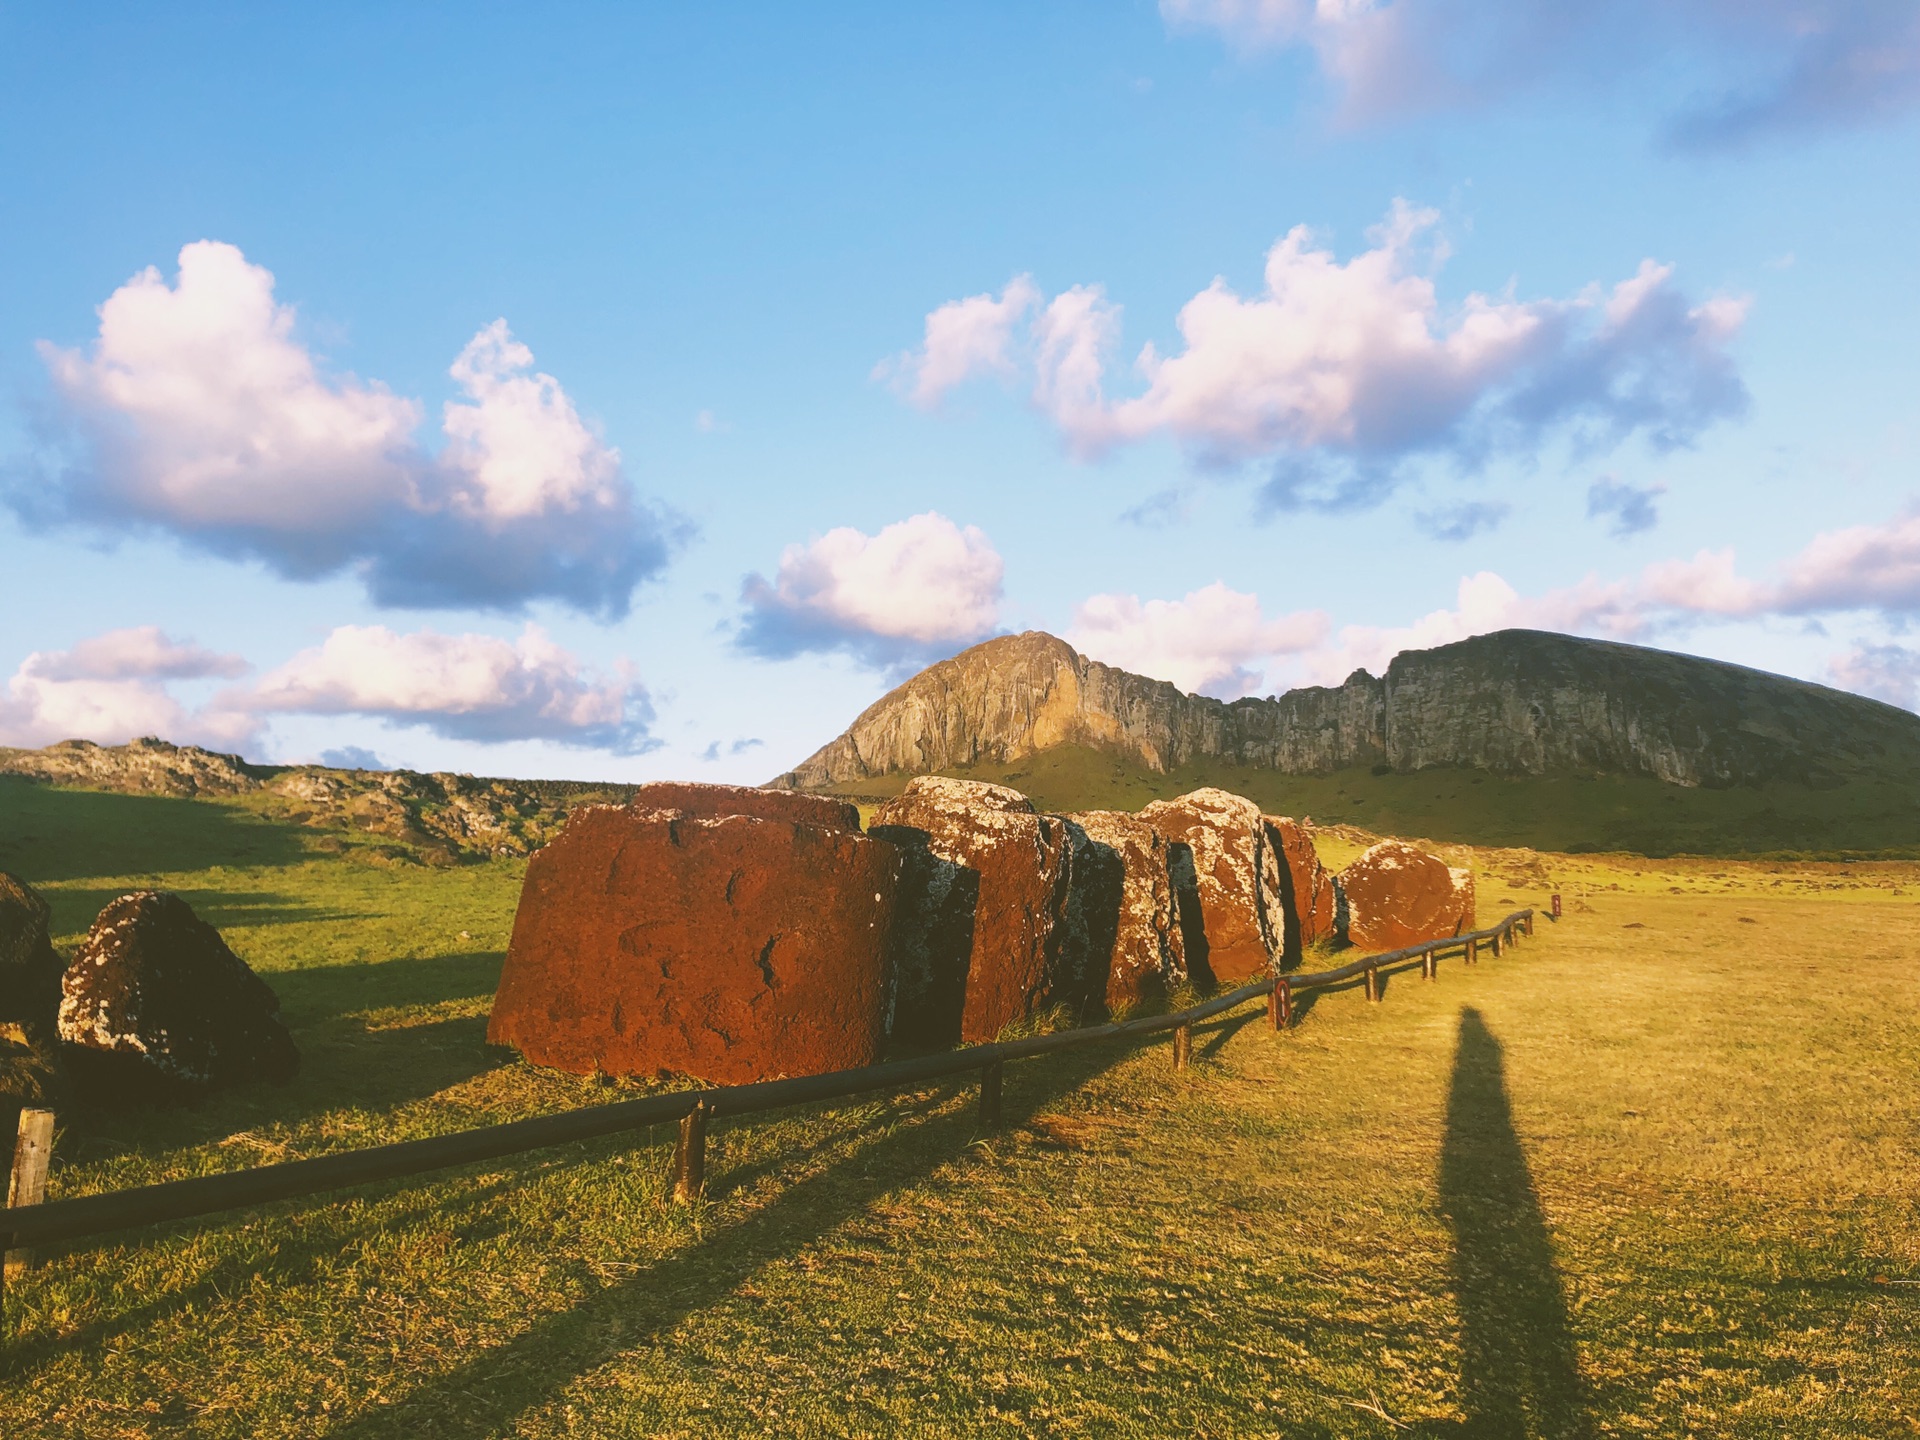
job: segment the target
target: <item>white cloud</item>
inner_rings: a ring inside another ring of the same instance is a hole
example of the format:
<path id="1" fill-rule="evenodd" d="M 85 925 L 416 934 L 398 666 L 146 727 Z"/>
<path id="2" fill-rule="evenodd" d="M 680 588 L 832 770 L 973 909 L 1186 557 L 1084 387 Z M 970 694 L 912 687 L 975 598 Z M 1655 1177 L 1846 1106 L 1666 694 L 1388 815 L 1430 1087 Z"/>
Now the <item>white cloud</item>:
<path id="1" fill-rule="evenodd" d="M 1901 645 L 1862 643 L 1854 646 L 1830 662 L 1829 675 L 1833 683 L 1843 688 L 1911 710 L 1920 710 L 1920 653 Z"/>
<path id="2" fill-rule="evenodd" d="M 396 726 L 418 726 L 448 738 L 479 741 L 542 740 L 629 753 L 650 747 L 647 730 L 653 715 L 645 689 L 629 671 L 601 680 L 537 626 L 529 624 L 516 642 L 482 634 L 444 635 L 428 629 L 402 635 L 382 626 L 337 627 L 320 646 L 300 652 L 234 701 L 256 711 L 369 716 Z"/>
<path id="3" fill-rule="evenodd" d="M 925 409 L 936 405 L 946 393 L 979 373 L 1013 374 L 1014 367 L 1010 352 L 1014 328 L 1038 299 L 1038 292 L 1028 275 L 1012 278 L 997 298 L 989 292 L 942 304 L 926 317 L 922 348 L 882 362 L 875 369 L 875 378 L 891 378 L 901 383 L 911 402 Z"/>
<path id="4" fill-rule="evenodd" d="M 1183 690 L 1232 700 L 1255 690 L 1263 678 L 1255 664 L 1309 649 L 1324 640 L 1330 625 L 1323 611 L 1304 611 L 1269 619 L 1262 612 L 1258 598 L 1216 582 L 1176 600 L 1141 600 L 1133 594 L 1096 594 L 1078 606 L 1066 639 L 1085 655 L 1123 669 L 1169 681 Z"/>
<path id="5" fill-rule="evenodd" d="M 1673 284 L 1671 268 L 1648 261 L 1610 290 L 1593 285 L 1571 298 L 1524 301 L 1474 292 L 1455 306 L 1442 305 L 1433 275 L 1446 256 L 1436 213 L 1396 201 L 1384 222 L 1370 231 L 1370 247 L 1343 263 L 1298 226 L 1268 251 L 1262 293 L 1245 298 L 1219 279 L 1184 305 L 1176 319 L 1182 345 L 1168 354 L 1148 342 L 1135 359 L 1145 389 L 1115 401 L 1106 394 L 1107 365 L 1119 341 L 1121 313 L 1098 286 L 1076 286 L 1048 301 L 1030 327 L 1034 399 L 1078 456 L 1094 457 L 1119 444 L 1167 434 L 1205 463 L 1275 462 L 1264 496 L 1271 506 L 1346 505 L 1377 498 L 1393 485 L 1398 465 L 1416 455 L 1442 455 L 1471 470 L 1497 452 L 1530 455 L 1552 434 L 1599 447 L 1638 433 L 1659 449 L 1686 444 L 1708 423 L 1743 410 L 1747 396 L 1726 349 L 1744 321 L 1745 301 L 1722 298 L 1691 304 Z"/>
<path id="6" fill-rule="evenodd" d="M 251 745 L 258 739 L 258 719 L 221 701 L 192 710 L 169 693 L 168 681 L 237 676 L 249 667 L 239 656 L 219 654 L 167 637 L 155 626 L 112 631 L 80 641 L 68 651 L 30 653 L 0 692 L 0 744 L 33 749 L 72 737 L 115 745 L 139 736 L 152 735 L 224 750 Z"/>
<path id="7" fill-rule="evenodd" d="M 238 655 L 215 653 L 191 643 L 175 641 L 152 625 L 115 630 L 82 640 L 67 652 L 35 653 L 23 667 L 42 678 L 58 681 L 90 680 L 231 678 L 245 672 L 249 665 Z"/>
<path id="8" fill-rule="evenodd" d="M 1303 47 L 1311 50 L 1337 93 L 1342 120 L 1364 123 L 1442 109 L 1469 108 L 1532 86 L 1564 92 L 1583 81 L 1613 82 L 1674 72 L 1684 77 L 1669 132 L 1684 144 L 1734 143 L 1765 131 L 1871 121 L 1892 116 L 1920 99 L 1920 10 L 1908 0 L 1626 0 L 1606 5 L 1571 5 L 1545 0 L 1160 0 L 1161 14 L 1174 30 L 1214 30 L 1244 52 Z"/>
<path id="9" fill-rule="evenodd" d="M 51 459 L 7 498 L 24 517 L 108 530 L 152 528 L 219 555 L 259 559 L 293 579 L 353 571 L 378 603 L 514 609 L 542 597 L 607 617 L 626 613 L 633 587 L 662 567 L 679 524 L 637 500 L 622 473 L 619 454 L 585 424 L 555 378 L 532 370 L 533 356 L 498 320 L 480 330 L 449 371 L 467 398 L 444 407 L 445 447 L 436 457 L 418 446 L 421 404 L 350 375 L 326 377 L 294 334 L 295 311 L 275 300 L 273 275 L 230 245 L 202 240 L 182 248 L 174 286 L 149 267 L 101 305 L 99 337 L 88 352 L 41 345 L 66 421 L 64 461 Z"/>
<path id="10" fill-rule="evenodd" d="M 871 663 L 889 667 L 923 662 L 990 635 L 997 627 L 1005 564 L 985 534 L 973 526 L 961 527 L 934 511 L 887 526 L 871 537 L 852 527 L 839 527 L 810 542 L 786 547 L 772 583 L 755 573 L 742 586 L 747 615 L 738 640 L 745 649 L 769 658 L 782 658 L 808 650 L 845 650 Z"/>

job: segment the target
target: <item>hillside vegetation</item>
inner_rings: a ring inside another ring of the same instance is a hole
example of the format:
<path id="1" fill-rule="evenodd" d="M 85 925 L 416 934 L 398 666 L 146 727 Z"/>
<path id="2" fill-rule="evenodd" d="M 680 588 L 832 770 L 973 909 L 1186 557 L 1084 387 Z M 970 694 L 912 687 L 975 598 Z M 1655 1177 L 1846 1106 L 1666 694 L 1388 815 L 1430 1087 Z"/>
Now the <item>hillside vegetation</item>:
<path id="1" fill-rule="evenodd" d="M 1920 866 L 1582 858 L 1472 851 L 1486 915 L 1563 891 L 1570 914 L 1501 959 L 1393 979 L 1378 1007 L 1351 991 L 1315 997 L 1295 1031 L 1274 1037 L 1252 1010 L 1198 1033 L 1194 1068 L 1172 1074 L 1165 1047 L 1065 1054 L 1008 1071 L 1005 1128 L 982 1134 L 967 1085 L 716 1125 L 708 1199 L 688 1211 L 667 1204 L 665 1131 L 565 1148 L 56 1254 L 8 1291 L 0 1431 L 38 1437 L 717 1436 L 1670 1434 L 1811 1437 L 1906 1434 L 1920 1425 L 1920 1246 L 1912 1224 L 1920 1163 L 1910 1084 L 1920 1054 L 1912 949 Z M 535 1070 L 484 1044 L 484 1021 L 525 863 L 510 856 L 436 869 L 227 801 L 100 794 L 0 780 L 0 863 L 46 889 L 69 947 L 106 897 L 139 885 L 178 889 L 276 986 L 306 1060 L 297 1080 L 159 1114 L 62 1117 L 54 1197 L 414 1136 L 611 1098 L 618 1088 Z"/>
<path id="2" fill-rule="evenodd" d="M 1322 776 L 1298 776 L 1204 760 L 1159 773 L 1112 753 L 1081 746 L 1063 746 L 1007 763 L 949 767 L 937 773 L 1010 785 L 1030 795 L 1040 808 L 1065 812 L 1098 808 L 1131 809 L 1211 784 L 1254 799 L 1269 813 L 1311 817 L 1317 822 L 1465 844 L 1516 846 L 1575 853 L 1622 851 L 1652 856 L 1697 855 L 1856 858 L 1920 857 L 1920 810 L 1908 788 L 1859 779 L 1821 790 L 1792 782 L 1718 789 L 1672 785 L 1644 777 L 1584 774 L 1502 776 L 1453 766 L 1402 773 L 1353 768 Z M 872 803 L 898 793 L 912 777 L 899 773 L 823 787 L 822 791 Z"/>

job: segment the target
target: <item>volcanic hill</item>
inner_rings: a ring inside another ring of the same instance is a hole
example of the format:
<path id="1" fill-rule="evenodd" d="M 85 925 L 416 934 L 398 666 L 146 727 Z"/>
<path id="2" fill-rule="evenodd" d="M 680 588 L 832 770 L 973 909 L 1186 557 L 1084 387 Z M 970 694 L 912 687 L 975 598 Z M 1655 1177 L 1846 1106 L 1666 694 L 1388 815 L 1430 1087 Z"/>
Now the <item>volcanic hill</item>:
<path id="1" fill-rule="evenodd" d="M 935 773 L 1012 783 L 1054 809 L 1136 805 L 1206 783 L 1239 790 L 1271 809 L 1438 838 L 1653 853 L 1912 852 L 1920 848 L 1920 716 L 1875 700 L 1731 664 L 1639 647 L 1528 630 L 1508 630 L 1395 657 L 1381 678 L 1358 670 L 1342 684 L 1224 703 L 1088 659 L 1054 636 L 1033 632 L 993 639 L 924 670 L 866 709 L 846 732 L 771 784 L 873 799 L 895 793 L 913 773 Z"/>

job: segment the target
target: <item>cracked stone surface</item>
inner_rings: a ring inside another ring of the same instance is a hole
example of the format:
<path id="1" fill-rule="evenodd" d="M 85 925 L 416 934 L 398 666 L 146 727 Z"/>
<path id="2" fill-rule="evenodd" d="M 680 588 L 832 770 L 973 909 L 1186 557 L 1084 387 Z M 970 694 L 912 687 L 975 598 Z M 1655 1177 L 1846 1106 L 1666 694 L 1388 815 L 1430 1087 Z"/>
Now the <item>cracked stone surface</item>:
<path id="1" fill-rule="evenodd" d="M 1269 845 L 1267 823 L 1255 802 L 1216 788 L 1204 788 L 1176 798 L 1147 804 L 1138 814 L 1166 838 L 1175 891 L 1180 903 L 1187 963 L 1196 982 L 1232 985 L 1269 973 L 1285 938 L 1277 856 Z"/>
<path id="2" fill-rule="evenodd" d="M 1348 907 L 1347 938 L 1356 947 L 1370 951 L 1390 951 L 1472 930 L 1475 919 L 1475 889 L 1471 870 L 1448 867 L 1444 861 L 1398 839 L 1379 842 L 1354 860 L 1338 877 Z"/>
<path id="3" fill-rule="evenodd" d="M 948 976 L 964 941 L 968 958 L 957 1024 L 958 1038 L 969 1043 L 993 1040 L 1007 1026 L 1058 1002 L 1084 1009 L 1086 955 L 1071 948 L 1066 923 L 1071 866 L 1068 824 L 1061 817 L 1037 815 L 1028 798 L 1006 787 L 922 775 L 909 782 L 902 794 L 874 811 L 869 833 L 977 876 L 971 881 L 931 867 L 914 871 L 916 881 L 929 876 L 935 884 L 910 894 L 900 916 L 895 951 L 902 984 L 895 1022 L 903 1035 L 948 1033 L 951 998 Z M 970 917 L 964 913 L 969 888 L 973 891 Z"/>
<path id="4" fill-rule="evenodd" d="M 895 847 L 844 827 L 749 815 L 696 815 L 681 809 L 593 806 L 576 810 L 557 838 L 530 860 L 487 1036 L 491 1042 L 515 1046 L 532 1062 L 579 1073 L 687 1075 L 722 1085 L 874 1064 L 884 1046 L 888 983 L 886 945 L 902 861 Z"/>
<path id="5" fill-rule="evenodd" d="M 1087 946 L 1096 976 L 1104 974 L 1103 997 L 1110 1012 L 1162 1000 L 1188 977 L 1178 907 L 1169 871 L 1167 838 L 1148 820 L 1127 812 L 1091 811 L 1067 816 L 1086 836 L 1085 858 L 1076 850 L 1073 879 L 1079 922 L 1088 930 Z"/>

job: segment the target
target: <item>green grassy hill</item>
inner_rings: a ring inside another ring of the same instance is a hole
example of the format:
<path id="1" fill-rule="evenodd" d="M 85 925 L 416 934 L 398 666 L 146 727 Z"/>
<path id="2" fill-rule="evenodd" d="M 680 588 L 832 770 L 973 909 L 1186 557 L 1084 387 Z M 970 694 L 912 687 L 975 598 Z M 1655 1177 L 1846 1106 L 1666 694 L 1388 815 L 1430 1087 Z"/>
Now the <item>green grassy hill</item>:
<path id="1" fill-rule="evenodd" d="M 1920 856 L 1920 786 L 1910 777 L 1854 778 L 1826 790 L 1790 783 L 1717 789 L 1681 787 L 1641 777 L 1569 775 L 1507 777 L 1457 767 L 1379 774 L 1364 768 L 1306 777 L 1206 761 L 1159 774 L 1123 757 L 1083 747 L 1063 746 L 1005 765 L 959 767 L 939 773 L 1012 786 L 1047 810 L 1127 809 L 1209 784 L 1245 795 L 1271 813 L 1313 817 L 1320 824 L 1351 824 L 1375 831 L 1469 844 L 1519 846 L 1563 852 L 1626 851 L 1653 856 L 1682 855 Z M 900 792 L 910 777 L 901 773 L 827 788 L 833 793 L 873 802 Z"/>

